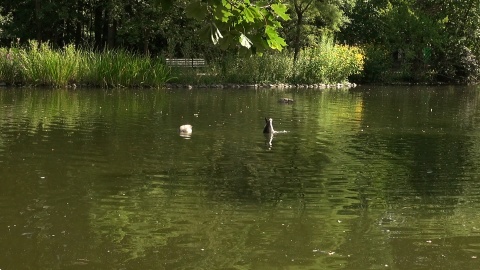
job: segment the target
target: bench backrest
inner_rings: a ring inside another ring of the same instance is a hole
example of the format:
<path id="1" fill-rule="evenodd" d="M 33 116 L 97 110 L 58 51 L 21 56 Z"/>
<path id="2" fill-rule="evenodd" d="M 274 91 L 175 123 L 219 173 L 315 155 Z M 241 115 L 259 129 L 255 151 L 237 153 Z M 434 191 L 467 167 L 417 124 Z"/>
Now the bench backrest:
<path id="1" fill-rule="evenodd" d="M 203 67 L 206 65 L 205 60 L 206 59 L 196 58 L 189 58 L 191 59 L 186 58 L 182 59 L 184 58 L 176 59 L 178 58 L 172 59 L 173 58 L 168 58 L 166 59 L 166 63 L 168 66 L 175 67 L 190 67 L 194 68 L 199 67 Z"/>

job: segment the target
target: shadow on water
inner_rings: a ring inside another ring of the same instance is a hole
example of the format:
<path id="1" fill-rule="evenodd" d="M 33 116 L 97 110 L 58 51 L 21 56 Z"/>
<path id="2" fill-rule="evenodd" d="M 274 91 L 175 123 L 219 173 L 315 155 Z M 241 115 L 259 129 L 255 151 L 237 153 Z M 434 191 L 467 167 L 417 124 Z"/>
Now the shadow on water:
<path id="1" fill-rule="evenodd" d="M 480 160 L 478 92 L 475 88 L 447 87 L 371 87 L 352 90 L 211 90 L 50 90 L 0 89 L 0 235 L 1 243 L 0 268 L 91 268 L 202 269 L 365 269 L 391 267 L 398 269 L 431 269 L 472 268 L 480 254 L 477 224 L 480 218 L 476 210 L 479 205 L 478 164 Z M 263 134 L 264 117 L 273 117 L 276 130 L 289 131 L 281 134 Z M 186 122 L 195 127 L 188 137 L 179 136 L 178 127 Z M 287 97 L 295 102 L 278 103 Z"/>

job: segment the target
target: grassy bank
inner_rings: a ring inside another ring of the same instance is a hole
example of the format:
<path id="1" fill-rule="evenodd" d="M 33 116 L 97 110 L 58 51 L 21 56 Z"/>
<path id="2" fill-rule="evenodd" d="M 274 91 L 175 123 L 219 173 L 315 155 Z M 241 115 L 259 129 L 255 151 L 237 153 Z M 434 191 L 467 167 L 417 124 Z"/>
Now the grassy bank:
<path id="1" fill-rule="evenodd" d="M 75 48 L 72 44 L 58 50 L 52 49 L 47 43 L 39 44 L 31 41 L 28 47 L 15 46 L 11 48 L 0 48 L 0 81 L 10 85 L 19 85 L 61 87 L 73 85 L 108 88 L 109 87 L 161 87 L 167 82 L 193 85 L 206 84 L 274 84 L 278 83 L 301 84 L 330 84 L 346 82 L 349 76 L 360 73 L 363 68 L 364 58 L 363 51 L 358 48 L 332 44 L 332 41 L 325 41 L 312 48 L 305 48 L 297 62 L 293 62 L 293 56 L 291 52 L 274 53 L 241 57 L 231 54 L 225 57 L 211 60 L 207 67 L 199 69 L 185 68 L 168 68 L 162 59 L 149 57 L 132 53 L 122 50 L 116 50 L 100 52 Z"/>

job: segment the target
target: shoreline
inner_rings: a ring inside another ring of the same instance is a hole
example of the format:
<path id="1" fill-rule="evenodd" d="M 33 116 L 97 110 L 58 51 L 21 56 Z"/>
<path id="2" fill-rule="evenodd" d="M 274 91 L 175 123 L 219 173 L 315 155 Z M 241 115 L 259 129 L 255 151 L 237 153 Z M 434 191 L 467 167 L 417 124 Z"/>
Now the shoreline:
<path id="1" fill-rule="evenodd" d="M 170 83 L 166 83 L 160 88 L 171 89 L 203 89 L 207 88 L 222 89 L 224 88 L 229 89 L 329 89 L 354 88 L 358 86 L 356 83 L 352 83 L 346 82 L 347 83 L 325 84 L 321 83 L 315 84 L 299 84 L 277 83 L 274 84 L 270 83 L 227 83 L 205 84 Z M 147 89 L 156 87 L 145 87 L 139 86 L 129 87 L 120 85 L 116 86 L 105 87 L 82 84 L 78 84 L 72 83 L 63 88 L 70 89 L 93 88 L 109 89 L 110 88 L 143 88 Z M 26 87 L 37 88 L 51 88 L 47 85 L 9 85 L 4 82 L 0 82 L 0 88 L 22 88 Z M 54 89 L 59 87 L 50 87 Z"/>
<path id="2" fill-rule="evenodd" d="M 299 84 L 277 83 L 274 84 L 270 83 L 260 83 L 256 84 L 248 83 L 230 83 L 208 84 L 196 84 L 174 83 L 166 83 L 164 88 L 171 89 L 197 89 L 210 88 L 221 89 L 225 88 L 230 89 L 325 89 L 354 88 L 358 85 L 354 83 L 345 82 L 347 83 L 325 84 L 320 83 L 318 84 Z"/>

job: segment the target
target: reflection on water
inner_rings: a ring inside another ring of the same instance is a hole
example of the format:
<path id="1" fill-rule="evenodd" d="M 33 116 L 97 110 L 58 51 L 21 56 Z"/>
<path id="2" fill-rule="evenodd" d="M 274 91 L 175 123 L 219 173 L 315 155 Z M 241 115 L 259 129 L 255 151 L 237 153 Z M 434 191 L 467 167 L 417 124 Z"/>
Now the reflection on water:
<path id="1" fill-rule="evenodd" d="M 479 168 L 480 154 L 478 94 L 475 88 L 415 88 L 371 87 L 351 91 L 269 90 L 49 90 L 5 89 L 0 91 L 0 246 L 0 269 L 64 269 L 69 268 L 102 269 L 405 269 L 475 269 L 480 255 L 480 215 L 477 210 L 480 203 Z M 265 116 L 275 119 L 275 129 L 289 131 L 283 134 L 262 134 Z M 190 122 L 195 128 L 194 133 L 179 136 L 178 126 Z M 295 103 L 283 104 L 277 101 L 285 97 L 293 99 Z"/>

